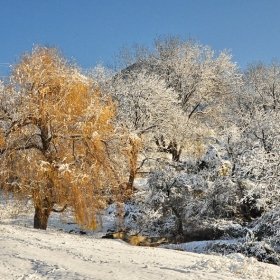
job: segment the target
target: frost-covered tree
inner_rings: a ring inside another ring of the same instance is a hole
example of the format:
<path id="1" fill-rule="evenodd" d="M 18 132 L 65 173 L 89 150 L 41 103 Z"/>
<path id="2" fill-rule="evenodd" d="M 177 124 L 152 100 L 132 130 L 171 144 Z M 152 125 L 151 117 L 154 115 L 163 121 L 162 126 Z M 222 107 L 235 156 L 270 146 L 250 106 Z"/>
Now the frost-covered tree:
<path id="1" fill-rule="evenodd" d="M 279 178 L 279 120 L 280 65 L 274 61 L 268 66 L 261 63 L 251 64 L 244 73 L 244 84 L 241 92 L 235 95 L 235 101 L 230 108 L 228 119 L 228 125 L 223 142 L 227 150 L 233 168 L 232 177 L 233 181 L 238 185 L 243 197 L 244 211 L 250 219 L 260 215 L 264 211 L 277 205 L 279 201 L 279 190 L 278 186 Z"/>
<path id="2" fill-rule="evenodd" d="M 174 231 L 178 234 L 184 234 L 184 228 L 193 221 L 198 222 L 204 220 L 211 219 L 236 218 L 240 209 L 240 200 L 238 197 L 238 191 L 234 183 L 231 179 L 231 165 L 221 152 L 212 145 L 202 157 L 171 166 L 167 168 L 158 170 L 149 175 L 148 182 L 150 190 L 148 193 L 149 199 L 146 200 L 151 208 L 157 211 L 159 215 L 159 219 L 167 220 L 172 214 L 177 222 L 177 226 Z"/>
<path id="3" fill-rule="evenodd" d="M 209 46 L 205 47 L 193 40 L 183 41 L 179 38 L 171 37 L 165 37 L 155 40 L 154 50 L 135 45 L 130 49 L 124 49 L 119 58 L 119 67 L 112 73 L 101 66 L 96 67 L 95 75 L 101 86 L 103 92 L 112 94 L 118 108 L 116 116 L 116 126 L 129 132 L 126 140 L 129 145 L 128 153 L 130 158 L 130 172 L 127 187 L 133 189 L 133 183 L 137 172 L 143 163 L 152 163 L 149 170 L 160 168 L 166 168 L 166 154 L 171 154 L 173 162 L 181 161 L 183 153 L 185 158 L 190 157 L 200 158 L 208 148 L 210 138 L 218 135 L 220 127 L 224 124 L 224 110 L 225 104 L 230 104 L 231 97 L 241 83 L 241 77 L 237 65 L 231 61 L 232 57 L 228 52 L 224 51 L 217 54 Z M 165 162 L 161 161 L 158 165 L 150 158 L 159 159 L 165 153 Z M 179 206 L 183 208 L 178 213 L 179 229 L 182 218 L 184 206 Z M 177 212 L 175 207 L 173 213 Z"/>
<path id="4" fill-rule="evenodd" d="M 280 78 L 280 64 L 276 61 L 272 61 L 270 65 L 266 65 L 260 62 L 249 65 L 244 74 L 244 80 L 246 93 L 251 96 L 247 96 L 247 101 L 249 98 L 253 105 L 254 104 L 259 106 L 259 109 L 262 108 L 267 111 L 279 108 L 280 98 L 279 94 L 280 92 L 280 86 L 279 82 Z"/>
<path id="5" fill-rule="evenodd" d="M 71 63 L 55 48 L 37 46 L 31 53 L 25 53 L 13 68 L 10 79 L 5 88 L 1 85 L 0 102 L 0 187 L 8 193 L 12 192 L 15 199 L 28 198 L 33 201 L 35 210 L 34 223 L 35 228 L 46 229 L 49 216 L 52 211 L 57 211 L 56 206 L 61 206 L 63 210 L 67 206 L 71 207 L 78 222 L 88 228 L 97 228 L 96 213 L 105 207 L 108 201 L 113 198 L 125 195 L 118 189 L 122 179 L 120 169 L 117 163 L 118 158 L 126 157 L 122 154 L 122 144 L 115 133 L 112 122 L 115 112 L 113 103 L 108 96 L 104 98 L 93 80 L 83 75 L 78 67 Z"/>
<path id="6" fill-rule="evenodd" d="M 156 75 L 165 81 L 167 88 L 172 90 L 174 97 L 178 102 L 177 113 L 171 111 L 171 115 L 178 115 L 177 124 L 177 134 L 172 138 L 167 138 L 164 134 L 159 136 L 155 141 L 159 151 L 170 153 L 174 161 L 179 161 L 183 150 L 201 150 L 206 136 L 215 134 L 214 130 L 223 123 L 223 116 L 224 102 L 229 100 L 236 87 L 240 86 L 241 78 L 237 65 L 231 61 L 232 57 L 227 51 L 223 51 L 218 54 L 209 47 L 204 46 L 193 40 L 184 41 L 177 37 L 163 37 L 155 40 L 154 50 L 135 45 L 131 48 L 124 48 L 119 58 L 120 66 L 125 68 L 124 72 L 127 74 L 133 72 L 135 76 L 143 71 L 149 74 Z M 182 109 L 184 112 L 184 118 L 180 118 L 182 114 L 178 114 Z M 169 111 L 174 110 L 171 105 Z M 198 151 L 197 156 L 202 154 Z"/>
<path id="7" fill-rule="evenodd" d="M 183 223 L 186 205 L 188 201 L 191 191 L 186 181 L 187 174 L 182 172 L 177 173 L 174 169 L 169 167 L 169 168 L 156 171 L 149 178 L 148 183 L 151 190 L 151 206 L 160 213 L 166 220 L 171 214 L 175 215 L 177 222 L 177 228 L 176 230 L 178 234 L 183 234 Z"/>
<path id="8" fill-rule="evenodd" d="M 234 90 L 234 85 L 240 81 L 237 64 L 231 61 L 232 57 L 230 53 L 226 51 L 222 51 L 218 54 L 208 46 L 203 46 L 199 43 L 193 40 L 182 41 L 179 37 L 165 37 L 155 40 L 155 52 L 152 58 L 154 65 L 157 65 L 160 73 L 165 79 L 170 87 L 176 90 L 183 109 L 187 112 L 189 118 L 197 116 L 198 117 L 206 116 L 208 118 L 212 114 L 217 115 L 217 105 Z"/>
<path id="9" fill-rule="evenodd" d="M 137 160 L 139 160 L 139 153 L 141 153 L 142 164 L 152 157 L 152 153 L 157 151 L 156 141 L 164 136 L 167 139 L 177 139 L 178 144 L 183 145 L 184 136 L 188 129 L 188 125 L 185 113 L 181 110 L 178 102 L 172 89 L 168 88 L 165 81 L 155 74 L 149 73 L 144 69 L 138 72 L 128 69 L 118 72 L 116 75 L 110 76 L 106 79 L 99 77 L 103 77 L 105 69 L 99 68 L 95 77 L 98 77 L 102 88 L 105 92 L 109 92 L 113 97 L 116 102 L 118 109 L 116 115 L 116 127 L 120 129 L 128 132 L 128 137 L 127 141 L 130 147 L 128 152 L 130 159 L 130 173 L 128 185 L 131 189 L 137 170 Z"/>

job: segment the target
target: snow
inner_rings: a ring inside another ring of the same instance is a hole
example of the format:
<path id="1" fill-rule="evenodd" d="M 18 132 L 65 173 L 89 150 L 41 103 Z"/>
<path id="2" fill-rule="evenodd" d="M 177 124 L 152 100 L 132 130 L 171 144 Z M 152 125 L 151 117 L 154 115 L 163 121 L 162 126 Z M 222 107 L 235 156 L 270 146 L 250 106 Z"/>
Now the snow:
<path id="1" fill-rule="evenodd" d="M 26 208 L 24 214 L 16 213 L 15 208 L 10 208 L 7 204 L 0 203 L 0 279 L 6 280 L 15 279 L 19 280 L 28 279 L 175 279 L 186 279 L 190 280 L 205 279 L 209 280 L 214 279 L 280 279 L 280 267 L 258 262 L 252 258 L 248 258 L 240 254 L 235 254 L 227 256 L 209 255 L 161 248 L 143 247 L 132 246 L 120 240 L 100 239 L 101 233 L 82 235 L 69 233 L 69 227 L 78 227 L 75 225 L 63 224 L 61 220 L 57 219 L 58 215 L 53 215 L 47 231 L 32 229 L 32 212 Z M 11 218 L 12 209 L 18 219 Z"/>
<path id="2" fill-rule="evenodd" d="M 208 251 L 209 245 L 225 243 L 237 243 L 238 241 L 238 239 L 232 239 L 228 240 L 220 240 L 200 241 L 195 241 L 186 243 L 178 244 L 172 244 L 159 246 L 161 247 L 171 249 L 180 250 L 189 252 L 204 253 Z"/>
<path id="3" fill-rule="evenodd" d="M 260 263 L 253 259 L 249 259 L 239 254 L 226 257 L 207 255 L 150 247 L 134 247 L 118 240 L 109 240 L 86 236 L 73 235 L 53 230 L 42 231 L 15 225 L 0 225 L 1 234 L 0 241 L 1 256 L 0 254 L 1 279 L 187 279 L 241 279 L 280 279 L 275 276 L 280 274 L 280 268 L 276 266 Z"/>

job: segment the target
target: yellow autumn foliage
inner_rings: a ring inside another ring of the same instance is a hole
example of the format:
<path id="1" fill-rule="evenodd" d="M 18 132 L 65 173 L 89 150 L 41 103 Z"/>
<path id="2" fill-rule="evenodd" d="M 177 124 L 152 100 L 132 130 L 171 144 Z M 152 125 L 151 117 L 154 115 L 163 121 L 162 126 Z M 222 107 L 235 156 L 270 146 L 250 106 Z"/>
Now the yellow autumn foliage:
<path id="1" fill-rule="evenodd" d="M 5 139 L 3 131 L 0 129 L 0 148 L 4 147 L 5 145 Z"/>
<path id="2" fill-rule="evenodd" d="M 34 226 L 40 228 L 46 227 L 44 219 L 46 219 L 56 205 L 63 206 L 67 204 L 74 212 L 74 216 L 80 224 L 86 227 L 95 229 L 97 225 L 96 214 L 105 208 L 108 199 L 115 199 L 120 196 L 118 188 L 123 179 L 123 165 L 118 163 L 118 158 L 125 161 L 126 156 L 122 148 L 123 144 L 115 133 L 112 121 L 115 113 L 114 105 L 110 97 L 101 99 L 101 93 L 94 81 L 83 75 L 76 65 L 67 61 L 65 57 L 55 48 L 37 46 L 31 53 L 25 53 L 18 64 L 14 65 L 11 77 L 11 84 L 7 93 L 10 97 L 13 93 L 17 104 L 14 120 L 10 122 L 10 128 L 5 140 L 0 132 L 0 147 L 6 147 L 2 151 L 3 160 L 1 164 L 2 171 L 2 185 L 11 190 L 9 186 L 14 185 L 18 187 L 14 191 L 23 196 L 31 196 L 34 202 L 35 210 Z M 39 215 L 47 217 L 41 219 Z"/>

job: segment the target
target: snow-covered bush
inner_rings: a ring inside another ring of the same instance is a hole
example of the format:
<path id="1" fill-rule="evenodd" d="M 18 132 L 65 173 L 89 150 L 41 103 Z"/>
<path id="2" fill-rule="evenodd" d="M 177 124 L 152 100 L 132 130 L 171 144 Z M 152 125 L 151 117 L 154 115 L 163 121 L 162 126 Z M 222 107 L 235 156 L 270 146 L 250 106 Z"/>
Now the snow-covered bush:
<path id="1" fill-rule="evenodd" d="M 237 194 L 236 184 L 231 179 L 231 166 L 230 162 L 222 158 L 219 154 L 213 147 L 209 147 L 209 149 L 204 156 L 195 161 L 191 160 L 181 163 L 177 163 L 167 164 L 165 168 L 159 169 L 149 175 L 148 180 L 149 191 L 146 194 L 146 206 L 156 211 L 163 221 L 172 216 L 176 219 L 176 226 L 174 229 L 174 234 L 184 234 L 184 229 L 190 222 L 208 219 L 218 219 L 231 218 L 235 217 L 240 208 L 240 200 Z"/>
<path id="2" fill-rule="evenodd" d="M 227 242 L 223 241 L 212 243 L 210 243 L 206 249 L 209 252 L 214 252 L 223 254 L 228 255 L 234 253 L 241 253 L 248 257 L 253 257 L 260 261 L 268 263 L 276 264 L 280 265 L 280 255 L 268 244 L 263 241 L 257 241 L 253 238 L 247 236 L 246 238 L 240 239 L 235 242 Z"/>
<path id="3" fill-rule="evenodd" d="M 260 239 L 266 240 L 279 254 L 280 252 L 280 208 L 279 206 L 263 214 L 261 218 L 258 219 L 254 222 L 252 230 L 259 240 Z"/>
<path id="4" fill-rule="evenodd" d="M 187 178 L 187 174 L 184 172 L 177 172 L 175 168 L 168 166 L 167 168 L 156 171 L 149 176 L 148 181 L 151 190 L 150 195 L 150 206 L 161 214 L 163 220 L 165 220 L 172 216 L 176 217 L 177 223 L 177 230 L 178 234 L 183 234 L 183 220 L 184 220 L 186 204 L 188 200 L 187 199 L 191 194 L 191 190 L 188 185 Z"/>

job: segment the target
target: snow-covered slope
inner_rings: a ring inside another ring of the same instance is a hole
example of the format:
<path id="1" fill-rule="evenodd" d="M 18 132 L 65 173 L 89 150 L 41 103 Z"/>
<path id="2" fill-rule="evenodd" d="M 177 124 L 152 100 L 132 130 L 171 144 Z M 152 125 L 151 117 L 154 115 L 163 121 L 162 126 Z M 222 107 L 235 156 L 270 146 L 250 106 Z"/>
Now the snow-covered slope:
<path id="1" fill-rule="evenodd" d="M 78 227 L 74 225 L 64 224 L 59 220 L 57 215 L 53 214 L 49 223 L 49 227 L 47 231 L 36 230 L 32 228 L 32 209 L 19 205 L 20 209 L 24 209 L 24 213 L 18 213 L 17 208 L 1 201 L 0 206 L 0 280 L 45 279 L 100 279 L 104 280 L 109 279 L 150 279 L 186 279 L 190 280 L 197 279 L 203 279 L 212 280 L 221 279 L 225 280 L 230 279 L 280 279 L 280 266 L 261 263 L 252 258 L 247 258 L 239 254 L 235 254 L 227 256 L 218 256 L 171 250 L 162 248 L 136 247 L 119 240 L 101 239 L 102 231 L 92 235 L 89 231 L 87 235 L 71 234 L 67 232 L 79 232 Z M 11 214 L 18 217 L 18 219 L 11 218 Z"/>
<path id="2" fill-rule="evenodd" d="M 30 227 L 29 223 L 25 226 L 20 223 L 7 223 L 7 219 L 0 221 L 0 279 L 83 279 L 204 279 L 280 279 L 280 267 L 258 262 L 254 259 L 250 259 L 238 254 L 227 256 L 220 256 L 206 255 L 158 248 L 142 247 L 135 247 L 118 240 L 101 239 L 94 236 L 70 234 L 60 231 L 53 227 L 45 231 L 35 230 Z"/>
<path id="3" fill-rule="evenodd" d="M 199 254 L 158 248 L 142 247 L 135 247 L 118 240 L 110 240 L 82 235 L 74 235 L 53 229 L 45 231 L 36 230 L 17 225 L 0 224 L 0 279 L 116 279 L 209 279 L 280 279 L 280 267 L 257 262 L 255 259 L 250 259 L 238 254 L 225 257 Z"/>

